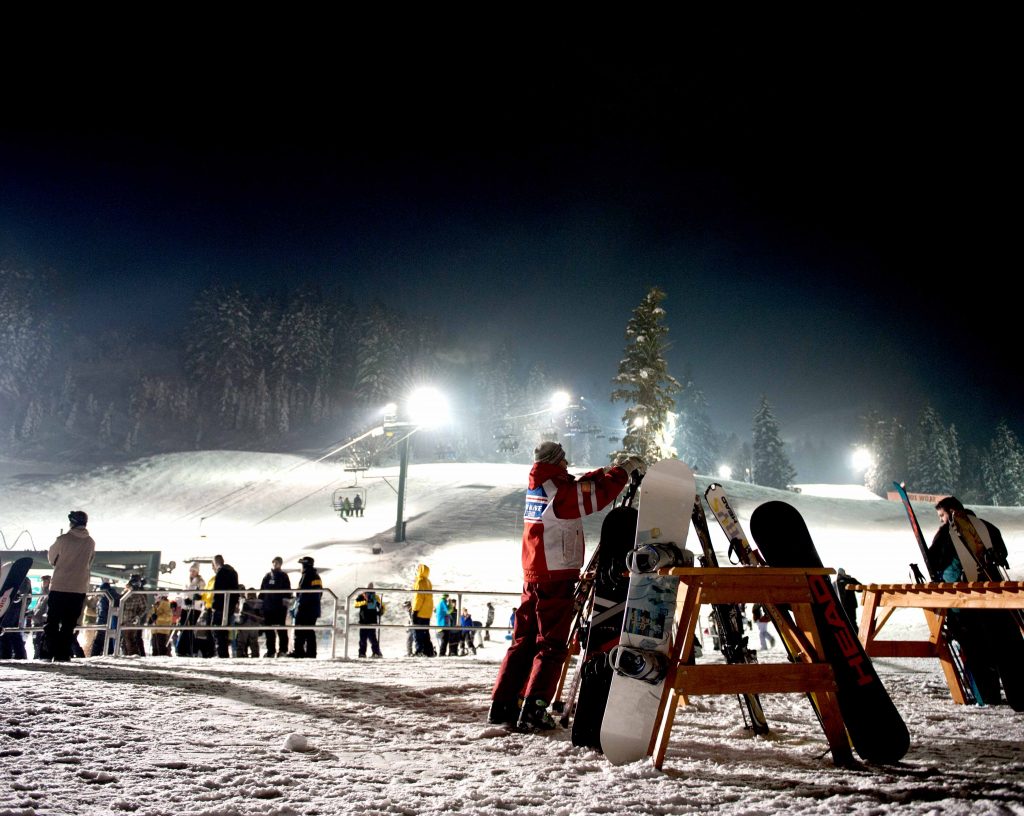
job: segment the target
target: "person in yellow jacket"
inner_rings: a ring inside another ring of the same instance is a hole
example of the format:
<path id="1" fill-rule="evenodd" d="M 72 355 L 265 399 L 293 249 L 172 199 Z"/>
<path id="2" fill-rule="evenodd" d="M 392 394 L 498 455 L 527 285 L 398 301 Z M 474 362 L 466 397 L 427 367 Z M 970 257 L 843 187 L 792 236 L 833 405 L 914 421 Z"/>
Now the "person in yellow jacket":
<path id="1" fill-rule="evenodd" d="M 417 566 L 416 576 L 413 587 L 417 592 L 413 599 L 411 612 L 413 626 L 428 625 L 433 607 L 432 584 L 429 578 L 429 567 L 423 563 Z M 433 656 L 435 652 L 428 629 L 415 629 L 416 648 L 413 656 Z"/>
<path id="2" fill-rule="evenodd" d="M 151 610 L 149 623 L 168 628 L 151 629 L 151 655 L 156 656 L 171 656 L 171 651 L 169 639 L 174 620 L 169 598 L 163 594 L 157 598 Z"/>

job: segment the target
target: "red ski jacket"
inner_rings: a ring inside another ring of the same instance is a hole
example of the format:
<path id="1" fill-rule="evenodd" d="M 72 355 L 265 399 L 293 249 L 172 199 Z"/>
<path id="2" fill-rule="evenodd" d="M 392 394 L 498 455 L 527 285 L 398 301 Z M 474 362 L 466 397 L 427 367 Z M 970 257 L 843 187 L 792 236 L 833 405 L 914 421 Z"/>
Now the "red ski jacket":
<path id="1" fill-rule="evenodd" d="M 628 478 L 626 471 L 619 467 L 593 470 L 577 479 L 559 465 L 537 462 L 531 469 L 526 499 L 522 553 L 524 582 L 575 580 L 583 564 L 584 548 L 582 517 L 597 512 L 610 504 L 626 485 Z"/>

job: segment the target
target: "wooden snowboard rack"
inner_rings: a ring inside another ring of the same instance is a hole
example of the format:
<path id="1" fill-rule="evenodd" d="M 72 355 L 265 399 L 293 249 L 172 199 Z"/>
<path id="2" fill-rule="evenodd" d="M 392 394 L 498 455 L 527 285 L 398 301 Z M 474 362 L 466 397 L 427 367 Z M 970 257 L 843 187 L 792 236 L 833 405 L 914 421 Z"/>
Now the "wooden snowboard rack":
<path id="1" fill-rule="evenodd" d="M 837 764 L 845 764 L 852 756 L 849 741 L 837 702 L 835 677 L 831 665 L 824 661 L 822 643 L 811 609 L 812 592 L 808 582 L 808 575 L 832 575 L 832 569 L 787 569 L 767 568 L 676 568 L 659 570 L 659 574 L 678 576 L 680 583 L 675 616 L 676 634 L 669 656 L 669 666 L 658 716 L 648 750 L 656 768 L 662 768 L 678 704 L 687 705 L 689 695 L 717 695 L 779 693 L 808 693 L 813 695 L 823 730 Z M 790 605 L 795 627 L 781 635 L 803 662 L 768 664 L 724 664 L 694 665 L 691 658 L 700 604 L 745 604 Z"/>
<path id="2" fill-rule="evenodd" d="M 953 700 L 960 705 L 966 703 L 965 690 L 954 667 L 953 658 L 943 633 L 943 624 L 950 609 L 1024 609 L 1024 582 L 991 582 L 885 584 L 853 585 L 851 589 L 864 592 L 859 637 L 869 657 L 937 658 L 940 662 Z M 877 636 L 896 608 L 917 608 L 922 610 L 929 628 L 930 635 L 927 641 L 893 640 L 878 640 Z M 880 607 L 885 609 L 880 619 L 875 619 Z"/>

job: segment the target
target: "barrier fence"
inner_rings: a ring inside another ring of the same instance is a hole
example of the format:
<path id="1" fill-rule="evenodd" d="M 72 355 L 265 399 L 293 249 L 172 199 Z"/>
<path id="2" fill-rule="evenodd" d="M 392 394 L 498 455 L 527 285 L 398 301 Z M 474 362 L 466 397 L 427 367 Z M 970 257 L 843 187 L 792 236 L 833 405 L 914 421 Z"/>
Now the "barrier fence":
<path id="1" fill-rule="evenodd" d="M 432 623 L 425 625 L 415 625 L 410 622 L 400 623 L 390 623 L 360 624 L 357 619 L 354 623 L 349 621 L 349 610 L 354 608 L 355 599 L 364 592 L 371 591 L 381 597 L 385 589 L 388 594 L 414 597 L 418 595 L 432 595 L 436 598 L 446 594 L 457 599 L 457 609 L 463 609 L 463 598 L 467 596 L 495 598 L 502 597 L 510 597 L 518 600 L 521 596 L 520 592 L 470 590 L 435 588 L 427 591 L 401 588 L 385 588 L 361 587 L 352 591 L 347 597 L 343 613 L 345 631 L 343 656 L 347 658 L 349 654 L 349 635 L 352 629 L 358 630 L 362 628 L 375 629 L 402 629 L 407 631 L 428 630 L 437 632 L 444 631 L 467 631 L 466 626 L 443 626 Z M 484 625 L 480 627 L 473 627 L 471 631 L 508 631 L 508 625 L 488 626 Z M 433 611 L 436 607 L 432 600 L 429 618 L 433 618 Z"/>
<path id="2" fill-rule="evenodd" d="M 117 598 L 116 605 L 110 594 L 102 590 L 91 590 L 85 594 L 87 598 L 108 599 L 110 603 L 106 621 L 92 624 L 80 623 L 76 628 L 76 636 L 95 632 L 95 638 L 102 638 L 98 655 L 122 656 L 122 635 L 126 632 L 169 632 L 169 641 L 177 634 L 192 632 L 203 635 L 219 632 L 255 631 L 259 633 L 287 631 L 293 640 L 295 631 L 330 632 L 330 658 L 336 658 L 338 634 L 344 638 L 343 657 L 349 658 L 350 631 L 363 628 L 415 630 L 488 632 L 509 630 L 508 624 L 474 627 L 470 630 L 462 626 L 444 626 L 434 623 L 415 625 L 410 620 L 400 623 L 379 622 L 368 626 L 359 624 L 354 602 L 363 592 L 371 591 L 381 597 L 384 590 L 389 595 L 409 596 L 410 601 L 418 594 L 432 594 L 436 598 L 445 594 L 456 599 L 457 608 L 461 611 L 466 597 L 509 598 L 520 599 L 520 592 L 434 589 L 425 592 L 410 589 L 361 587 L 354 590 L 346 597 L 344 605 L 339 605 L 337 596 L 331 589 L 233 590 L 129 589 Z M 281 594 L 289 599 L 300 594 L 317 594 L 332 607 L 330 613 L 317 619 L 329 618 L 326 623 L 269 625 L 262 623 L 247 625 L 223 620 L 223 616 L 230 607 L 230 602 L 224 605 L 221 622 L 181 623 L 191 611 L 199 611 L 201 615 L 209 610 L 201 596 L 232 595 L 238 598 L 237 615 L 248 594 L 266 595 Z M 44 626 L 29 625 L 25 620 L 34 613 L 33 600 L 46 597 L 41 593 L 22 596 L 18 627 L 5 627 L 3 633 L 42 634 Z M 147 622 L 146 618 L 152 613 L 154 600 L 162 596 L 178 603 L 180 618 L 178 623 Z M 121 611 L 132 596 L 148 598 L 142 620 L 127 622 L 122 619 Z M 434 602 L 428 619 L 433 619 Z M 350 609 L 356 620 L 350 620 Z M 394 606 L 388 606 L 393 616 Z"/>

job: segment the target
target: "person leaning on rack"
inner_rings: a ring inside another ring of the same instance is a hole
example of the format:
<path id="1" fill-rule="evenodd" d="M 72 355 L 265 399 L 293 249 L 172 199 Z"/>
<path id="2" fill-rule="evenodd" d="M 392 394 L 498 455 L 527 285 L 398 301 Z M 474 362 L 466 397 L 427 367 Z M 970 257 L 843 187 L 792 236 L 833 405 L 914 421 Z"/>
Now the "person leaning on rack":
<path id="1" fill-rule="evenodd" d="M 623 489 L 634 471 L 643 473 L 647 467 L 639 456 L 622 457 L 614 466 L 589 472 L 577 479 L 568 473 L 569 462 L 561 445 L 551 441 L 540 444 L 534 451 L 535 462 L 529 474 L 522 543 L 523 591 L 514 618 L 512 640 L 495 681 L 488 721 L 494 724 L 513 725 L 523 731 L 552 729 L 556 725 L 548 710 L 568 650 L 567 643 L 573 612 L 575 586 L 583 565 L 584 549 L 582 517 L 597 512 L 610 504 Z M 524 699 L 520 710 L 519 697 Z"/>

